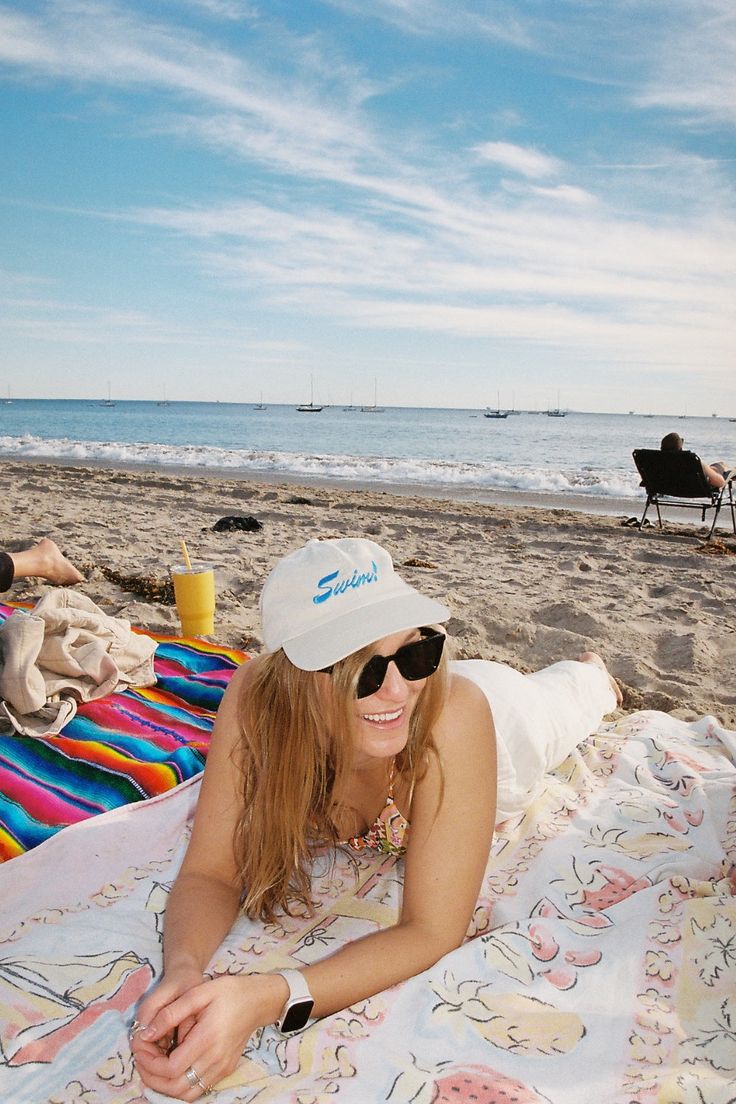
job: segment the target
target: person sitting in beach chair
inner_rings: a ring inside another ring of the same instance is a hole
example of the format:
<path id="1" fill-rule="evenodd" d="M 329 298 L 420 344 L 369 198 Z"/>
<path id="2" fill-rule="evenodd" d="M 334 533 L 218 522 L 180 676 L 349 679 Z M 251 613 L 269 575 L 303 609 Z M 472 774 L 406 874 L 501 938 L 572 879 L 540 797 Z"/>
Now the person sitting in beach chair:
<path id="1" fill-rule="evenodd" d="M 659 527 L 664 528 L 660 506 L 668 506 L 700 511 L 703 523 L 709 510 L 714 512 L 707 540 L 712 537 L 722 507 L 726 504 L 730 508 L 733 531 L 736 535 L 736 501 L 733 496 L 733 488 L 736 472 L 729 470 L 725 464 L 706 465 L 696 453 L 682 449 L 683 440 L 676 433 L 663 438 L 661 449 L 633 449 L 633 458 L 641 479 L 641 485 L 646 491 L 647 497 L 642 516 L 638 523 L 636 518 L 629 519 L 625 524 L 637 524 L 640 529 L 648 524 L 647 514 L 651 505 L 656 507 Z"/>
<path id="2" fill-rule="evenodd" d="M 716 489 L 724 487 L 731 472 L 730 466 L 721 461 L 708 464 L 701 460 L 703 473 L 709 485 Z M 684 446 L 684 440 L 677 432 L 670 432 L 662 440 L 660 446 L 662 452 L 675 452 L 682 451 Z"/>
<path id="3" fill-rule="evenodd" d="M 310 1018 L 328 1016 L 424 971 L 463 942 L 472 918 L 496 823 L 523 812 L 542 786 L 544 773 L 560 763 L 622 699 L 600 656 L 590 652 L 527 676 L 501 664 L 479 660 L 449 662 L 442 625 L 452 615 L 445 605 L 420 593 L 400 578 L 387 551 L 366 539 L 314 540 L 280 560 L 267 578 L 261 594 L 262 633 L 267 651 L 238 669 L 225 692 L 215 724 L 190 844 L 165 910 L 164 975 L 137 1008 L 131 1045 L 140 1077 L 149 1089 L 190 1102 L 200 1098 L 234 1070 L 251 1036 L 259 1027 L 275 1023 L 285 1036 L 305 1028 Z M 405 856 L 403 900 L 399 921 L 305 967 L 207 979 L 206 967 L 241 912 L 265 922 L 312 910 L 312 860 L 336 847 Z"/>
<path id="4" fill-rule="evenodd" d="M 10 589 L 14 581 L 22 578 L 37 577 L 57 585 L 72 585 L 82 581 L 84 577 L 78 570 L 61 552 L 53 540 L 44 537 L 29 549 L 11 553 L 0 551 L 0 594 Z"/>

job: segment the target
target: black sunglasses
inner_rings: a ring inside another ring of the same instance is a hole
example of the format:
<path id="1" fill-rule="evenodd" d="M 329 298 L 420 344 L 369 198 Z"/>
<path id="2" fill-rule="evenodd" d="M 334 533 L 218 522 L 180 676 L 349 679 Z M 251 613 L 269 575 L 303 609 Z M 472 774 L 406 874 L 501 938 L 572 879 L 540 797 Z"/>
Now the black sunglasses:
<path id="1" fill-rule="evenodd" d="M 431 628 L 420 628 L 421 639 L 403 646 L 391 656 L 375 655 L 364 666 L 359 676 L 356 689 L 356 698 L 363 698 L 376 693 L 382 685 L 390 663 L 394 662 L 403 678 L 409 681 L 417 681 L 428 677 L 436 671 L 440 662 L 446 637 L 443 633 Z M 323 673 L 332 673 L 334 665 L 323 669 Z"/>

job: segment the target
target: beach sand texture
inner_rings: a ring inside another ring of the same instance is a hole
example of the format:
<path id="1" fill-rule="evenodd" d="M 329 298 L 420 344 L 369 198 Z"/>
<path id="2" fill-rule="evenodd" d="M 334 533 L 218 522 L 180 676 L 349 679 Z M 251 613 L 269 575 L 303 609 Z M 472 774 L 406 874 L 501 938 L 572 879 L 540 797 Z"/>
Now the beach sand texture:
<path id="1" fill-rule="evenodd" d="M 186 537 L 191 557 L 215 564 L 217 590 L 216 641 L 256 653 L 260 649 L 258 595 L 264 578 L 278 557 L 314 537 L 367 536 L 386 546 L 408 582 L 448 603 L 454 613 L 448 627 L 457 657 L 495 659 L 525 671 L 593 649 L 601 652 L 624 691 L 624 710 L 657 708 L 687 719 L 712 713 L 727 727 L 736 727 L 735 660 L 736 540 L 723 525 L 708 546 L 703 528 L 667 518 L 664 531 L 622 527 L 620 518 L 595 517 L 560 509 L 534 509 L 398 496 L 382 492 L 265 483 L 223 477 L 6 461 L 3 466 L 0 546 L 13 552 L 48 534 L 87 576 L 79 588 L 108 612 L 154 631 L 178 633 L 176 607 L 167 603 L 168 566 L 180 561 L 180 539 Z M 225 515 L 250 515 L 264 526 L 257 532 L 214 532 L 211 526 Z M 8 597 L 28 600 L 40 595 L 44 584 L 20 581 Z"/>

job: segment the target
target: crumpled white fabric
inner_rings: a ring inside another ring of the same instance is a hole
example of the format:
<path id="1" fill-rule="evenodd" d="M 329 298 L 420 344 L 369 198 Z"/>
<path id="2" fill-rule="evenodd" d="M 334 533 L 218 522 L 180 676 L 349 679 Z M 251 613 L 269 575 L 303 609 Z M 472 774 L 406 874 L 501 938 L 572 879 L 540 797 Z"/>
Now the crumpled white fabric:
<path id="1" fill-rule="evenodd" d="M 1 714 L 17 731 L 31 736 L 57 732 L 75 715 L 77 702 L 93 700 L 129 686 L 149 686 L 156 682 L 153 664 L 156 642 L 148 636 L 133 633 L 129 622 L 106 614 L 84 594 L 65 588 L 57 588 L 45 593 L 32 610 L 15 610 L 0 627 L 0 682 Z"/>
<path id="2" fill-rule="evenodd" d="M 607 674 L 597 664 L 568 660 L 557 662 L 537 672 L 523 674 L 504 664 L 482 660 L 461 660 L 450 663 L 451 671 L 476 683 L 487 697 L 494 720 L 497 743 L 497 801 L 496 824 L 518 814 L 528 808 L 544 784 L 546 774 L 560 764 L 581 741 L 597 730 L 604 716 L 616 708 L 616 699 Z"/>

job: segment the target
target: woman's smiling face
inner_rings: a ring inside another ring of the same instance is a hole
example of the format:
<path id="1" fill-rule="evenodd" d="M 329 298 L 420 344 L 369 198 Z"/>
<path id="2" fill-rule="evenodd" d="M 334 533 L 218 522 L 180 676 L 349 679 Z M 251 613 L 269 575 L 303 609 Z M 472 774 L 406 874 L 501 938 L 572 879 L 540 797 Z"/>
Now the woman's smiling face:
<path id="1" fill-rule="evenodd" d="M 413 681 L 404 679 L 393 660 L 388 666 L 382 685 L 376 692 L 363 698 L 355 698 L 354 711 L 356 723 L 356 741 L 357 765 L 367 765 L 371 760 L 392 758 L 403 750 L 409 737 L 409 723 L 427 678 Z M 410 629 L 382 638 L 373 645 L 373 655 L 391 656 L 405 645 L 420 639 L 419 629 Z"/>

